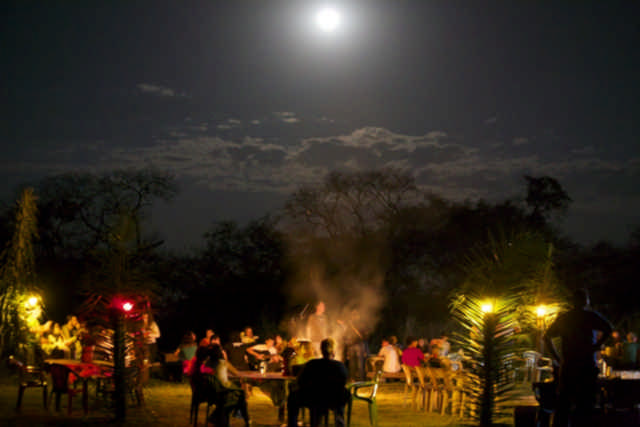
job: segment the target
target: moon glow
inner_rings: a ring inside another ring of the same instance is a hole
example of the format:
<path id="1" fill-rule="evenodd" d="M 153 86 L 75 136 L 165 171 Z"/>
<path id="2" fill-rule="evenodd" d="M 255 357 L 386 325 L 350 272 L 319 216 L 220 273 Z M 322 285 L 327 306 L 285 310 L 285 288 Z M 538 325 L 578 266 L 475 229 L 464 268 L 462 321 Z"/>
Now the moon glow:
<path id="1" fill-rule="evenodd" d="M 340 23 L 340 15 L 335 9 L 331 8 L 322 8 L 316 15 L 315 21 L 319 29 L 325 32 L 333 32 L 337 28 Z"/>

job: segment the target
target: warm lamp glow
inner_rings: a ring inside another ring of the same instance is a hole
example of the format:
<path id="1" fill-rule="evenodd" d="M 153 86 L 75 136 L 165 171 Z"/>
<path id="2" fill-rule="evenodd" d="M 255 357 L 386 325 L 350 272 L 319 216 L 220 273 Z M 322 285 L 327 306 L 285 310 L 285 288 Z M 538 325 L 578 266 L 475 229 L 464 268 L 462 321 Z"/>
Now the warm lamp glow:
<path id="1" fill-rule="evenodd" d="M 536 313 L 538 317 L 542 317 L 546 315 L 547 313 L 547 309 L 545 306 L 541 305 L 536 308 Z"/>
<path id="2" fill-rule="evenodd" d="M 482 312 L 487 313 L 492 313 L 494 309 L 493 304 L 490 302 L 486 302 L 482 304 L 481 307 Z"/>
<path id="3" fill-rule="evenodd" d="M 38 302 L 38 298 L 34 296 L 31 296 L 27 301 L 29 307 L 33 308 L 36 307 L 36 306 Z"/>
<path id="4" fill-rule="evenodd" d="M 128 312 L 132 310 L 133 306 L 134 305 L 130 302 L 124 302 L 122 305 L 122 309 L 126 312 Z"/>

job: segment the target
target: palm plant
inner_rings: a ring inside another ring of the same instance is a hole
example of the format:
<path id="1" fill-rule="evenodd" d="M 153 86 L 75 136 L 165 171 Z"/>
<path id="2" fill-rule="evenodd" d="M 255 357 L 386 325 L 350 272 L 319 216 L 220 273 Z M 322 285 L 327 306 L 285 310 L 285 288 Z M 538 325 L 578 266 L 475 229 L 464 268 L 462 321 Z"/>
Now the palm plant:
<path id="1" fill-rule="evenodd" d="M 490 234 L 486 245 L 474 249 L 467 258 L 466 271 L 466 280 L 458 291 L 465 293 L 472 291 L 479 295 L 500 296 L 507 296 L 515 298 L 517 303 L 519 328 L 528 334 L 533 334 L 539 327 L 535 308 L 543 304 L 547 307 L 549 313 L 557 313 L 565 309 L 566 291 L 555 275 L 553 268 L 553 246 L 541 235 L 533 232 L 501 233 L 496 237 Z M 546 320 L 552 320 L 550 314 Z"/>
<path id="2" fill-rule="evenodd" d="M 516 335 L 517 325 L 516 297 L 488 300 L 483 300 L 475 294 L 459 295 L 452 301 L 451 308 L 452 314 L 462 331 L 455 333 L 452 340 L 466 351 L 468 366 L 465 372 L 464 387 L 469 403 L 465 408 L 466 417 L 478 422 L 480 427 L 491 427 L 495 419 L 509 415 L 508 401 L 514 397 L 513 366 L 518 354 Z"/>
<path id="3" fill-rule="evenodd" d="M 32 244 L 37 235 L 37 213 L 36 198 L 32 188 L 26 188 L 17 203 L 15 214 L 15 229 L 11 240 L 0 256 L 0 356 L 6 356 L 11 353 L 25 351 L 29 341 L 29 329 L 28 325 L 29 317 L 26 302 L 30 292 L 36 291 L 35 284 L 35 265 Z"/>
<path id="4" fill-rule="evenodd" d="M 454 294 L 451 305 L 451 312 L 462 330 L 453 337 L 460 346 L 469 352 L 470 362 L 466 384 L 471 403 L 467 415 L 476 420 L 484 427 L 492 425 L 495 416 L 507 415 L 508 407 L 505 403 L 516 396 L 513 380 L 513 369 L 524 350 L 533 349 L 532 340 L 525 337 L 541 333 L 540 325 L 536 321 L 535 307 L 543 303 L 557 312 L 563 300 L 563 289 L 555 277 L 552 263 L 553 247 L 541 235 L 531 232 L 503 233 L 496 238 L 490 234 L 486 245 L 474 249 L 467 258 L 466 279 L 461 288 Z"/>
<path id="5" fill-rule="evenodd" d="M 140 381 L 141 371 L 145 369 L 143 357 L 139 357 L 144 343 L 141 334 L 137 333 L 141 312 L 140 307 L 148 311 L 150 301 L 155 295 L 155 285 L 143 270 L 143 259 L 148 249 L 140 247 L 136 237 L 137 226 L 130 215 L 123 214 L 118 225 L 111 232 L 108 247 L 95 253 L 95 265 L 85 282 L 85 289 L 86 298 L 81 311 L 97 325 L 113 331 L 112 339 L 101 342 L 102 352 L 111 353 L 114 364 L 115 402 L 115 419 L 123 420 L 125 416 L 125 392 L 135 386 L 138 401 L 143 402 Z M 126 314 L 122 309 L 123 301 L 130 301 L 137 309 Z M 127 366 L 136 367 L 128 370 Z"/>

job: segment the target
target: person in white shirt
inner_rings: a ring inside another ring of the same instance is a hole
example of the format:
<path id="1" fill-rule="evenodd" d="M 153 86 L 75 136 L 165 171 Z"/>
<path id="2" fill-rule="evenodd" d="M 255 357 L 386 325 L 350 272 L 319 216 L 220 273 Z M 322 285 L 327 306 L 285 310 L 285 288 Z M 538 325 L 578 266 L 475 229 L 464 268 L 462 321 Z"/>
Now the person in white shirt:
<path id="1" fill-rule="evenodd" d="M 388 339 L 384 338 L 382 341 L 382 346 L 377 356 L 383 357 L 384 361 L 383 366 L 383 372 L 388 373 L 396 373 L 400 371 L 401 367 L 398 353 L 393 345 L 391 345 Z"/>
<path id="2" fill-rule="evenodd" d="M 251 364 L 255 366 L 259 365 L 263 361 L 268 364 L 267 369 L 270 371 L 280 371 L 280 366 L 281 358 L 276 349 L 274 339 L 270 338 L 267 338 L 264 344 L 256 344 L 248 348 L 246 352 L 251 356 Z"/>
<path id="3" fill-rule="evenodd" d="M 158 325 L 148 313 L 142 313 L 142 331 L 144 342 L 147 348 L 146 351 L 146 355 L 149 363 L 154 363 L 156 359 L 157 349 L 157 345 L 156 341 L 161 335 Z"/>

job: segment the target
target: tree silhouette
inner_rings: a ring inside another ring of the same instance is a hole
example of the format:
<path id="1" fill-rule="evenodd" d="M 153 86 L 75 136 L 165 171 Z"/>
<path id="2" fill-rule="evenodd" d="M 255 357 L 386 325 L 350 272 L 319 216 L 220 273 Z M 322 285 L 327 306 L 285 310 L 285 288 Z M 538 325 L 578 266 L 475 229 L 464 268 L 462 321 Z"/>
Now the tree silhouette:
<path id="1" fill-rule="evenodd" d="M 526 204 L 531 209 L 530 218 L 534 225 L 543 225 L 549 220 L 549 216 L 553 213 L 565 214 L 571 201 L 571 199 L 556 179 L 548 176 L 534 177 L 528 175 L 524 177 L 527 183 L 527 191 Z"/>

